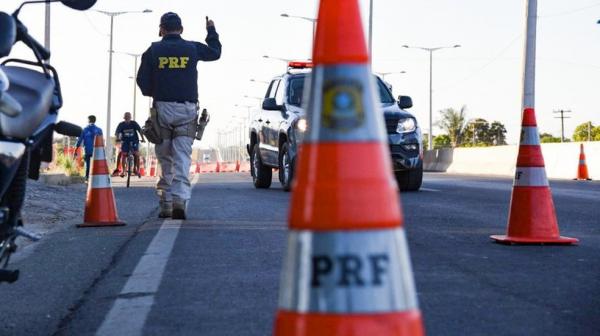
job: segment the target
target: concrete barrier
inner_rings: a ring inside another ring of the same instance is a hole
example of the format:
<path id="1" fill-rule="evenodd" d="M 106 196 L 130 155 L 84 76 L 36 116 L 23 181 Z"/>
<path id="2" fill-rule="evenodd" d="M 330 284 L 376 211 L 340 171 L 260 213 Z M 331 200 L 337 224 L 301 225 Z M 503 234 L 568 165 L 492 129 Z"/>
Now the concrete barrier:
<path id="1" fill-rule="evenodd" d="M 504 146 L 473 148 L 440 149 L 424 152 L 424 167 L 426 171 L 443 172 L 462 174 L 493 175 L 502 176 L 514 176 L 518 148 L 517 144 L 510 146 Z M 548 177 L 556 179 L 572 179 L 576 177 L 579 158 L 579 147 L 581 143 L 558 143 L 554 144 L 541 144 L 546 166 Z M 585 142 L 584 145 L 590 177 L 595 180 L 600 180 L 600 142 Z"/>

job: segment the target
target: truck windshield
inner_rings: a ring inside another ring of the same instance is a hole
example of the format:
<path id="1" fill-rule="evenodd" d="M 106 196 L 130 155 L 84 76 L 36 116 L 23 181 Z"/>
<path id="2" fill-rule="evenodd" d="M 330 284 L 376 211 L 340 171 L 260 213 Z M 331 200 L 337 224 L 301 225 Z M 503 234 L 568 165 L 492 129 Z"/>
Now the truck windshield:
<path id="1" fill-rule="evenodd" d="M 301 107 L 303 100 L 304 88 L 305 76 L 300 76 L 291 78 L 288 87 L 288 103 L 295 106 Z M 381 104 L 392 104 L 396 102 L 393 97 L 383 82 L 377 77 L 374 78 L 377 84 Z"/>

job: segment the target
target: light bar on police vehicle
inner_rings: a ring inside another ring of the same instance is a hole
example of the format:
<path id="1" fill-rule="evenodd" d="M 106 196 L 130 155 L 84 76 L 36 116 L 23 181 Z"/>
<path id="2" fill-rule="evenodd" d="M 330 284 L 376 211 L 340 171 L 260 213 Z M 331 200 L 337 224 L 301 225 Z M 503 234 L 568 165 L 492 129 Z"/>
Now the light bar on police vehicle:
<path id="1" fill-rule="evenodd" d="M 288 63 L 288 67 L 294 69 L 300 69 L 313 68 L 313 63 L 309 61 L 291 61 Z"/>

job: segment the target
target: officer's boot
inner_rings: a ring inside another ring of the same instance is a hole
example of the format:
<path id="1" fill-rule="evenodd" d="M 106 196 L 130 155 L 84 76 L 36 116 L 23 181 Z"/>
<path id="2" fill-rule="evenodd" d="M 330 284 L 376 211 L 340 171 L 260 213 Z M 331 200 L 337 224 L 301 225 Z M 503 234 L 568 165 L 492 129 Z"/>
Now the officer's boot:
<path id="1" fill-rule="evenodd" d="M 173 205 L 172 218 L 174 219 L 181 220 L 186 220 L 187 201 L 182 200 L 178 199 L 174 199 L 173 201 Z"/>
<path id="2" fill-rule="evenodd" d="M 173 213 L 173 206 L 171 202 L 163 201 L 161 199 L 160 203 L 160 207 L 159 218 L 171 218 Z"/>

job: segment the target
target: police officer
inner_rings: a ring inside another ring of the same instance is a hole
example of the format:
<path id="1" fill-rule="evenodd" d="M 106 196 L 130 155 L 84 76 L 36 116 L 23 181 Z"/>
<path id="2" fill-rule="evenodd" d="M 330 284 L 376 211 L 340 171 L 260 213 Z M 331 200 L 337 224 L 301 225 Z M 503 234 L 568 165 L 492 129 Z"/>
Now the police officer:
<path id="1" fill-rule="evenodd" d="M 199 61 L 213 61 L 219 59 L 221 54 L 221 45 L 213 21 L 206 18 L 207 37 L 206 44 L 182 39 L 183 26 L 180 18 L 176 13 L 168 12 L 161 17 L 159 35 L 163 40 L 153 43 L 143 55 L 137 78 L 137 82 L 143 94 L 153 98 L 162 140 L 155 148 L 161 169 L 160 177 L 157 187 L 161 209 L 159 218 L 186 219 L 186 211 L 187 203 L 191 196 L 191 187 L 188 175 L 191 162 L 192 147 L 198 118 L 198 75 L 196 66 Z"/>

